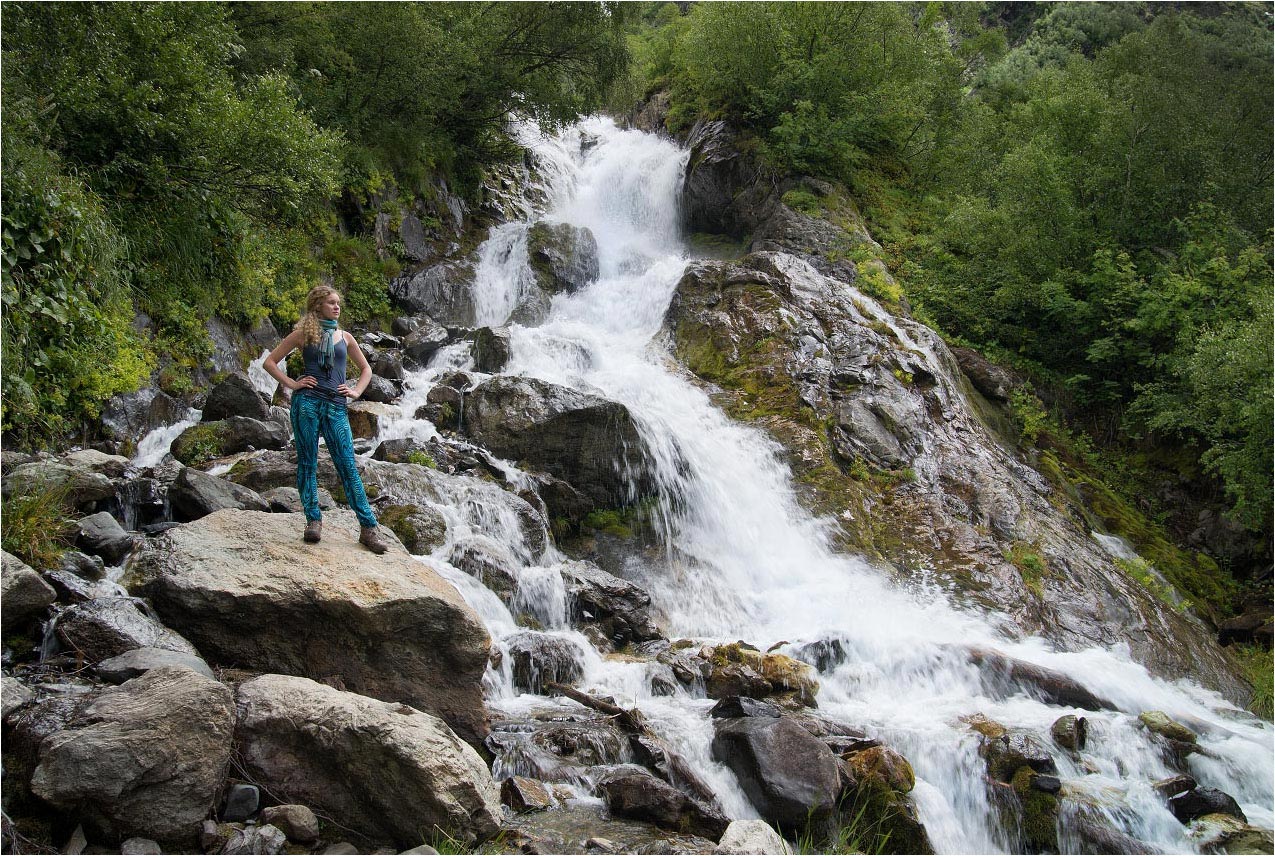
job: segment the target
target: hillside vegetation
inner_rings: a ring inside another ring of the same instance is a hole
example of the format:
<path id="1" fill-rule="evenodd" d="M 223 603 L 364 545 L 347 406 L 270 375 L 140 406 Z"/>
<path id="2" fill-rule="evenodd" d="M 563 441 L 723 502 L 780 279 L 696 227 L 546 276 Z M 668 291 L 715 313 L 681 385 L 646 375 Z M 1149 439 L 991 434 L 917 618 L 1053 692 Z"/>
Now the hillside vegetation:
<path id="1" fill-rule="evenodd" d="M 372 237 L 373 202 L 391 189 L 407 198 L 431 194 L 439 181 L 474 199 L 486 170 L 517 155 L 504 130 L 511 112 L 552 125 L 604 107 L 620 113 L 657 92 L 668 98 L 667 131 L 684 134 L 699 117 L 727 118 L 745 132 L 755 155 L 775 173 L 830 178 L 845 186 L 866 217 L 903 292 L 890 295 L 955 343 L 971 345 L 1029 377 L 1038 395 L 1016 398 L 1018 421 L 1032 437 L 1065 437 L 1069 455 L 1089 462 L 1155 518 L 1169 513 L 1150 486 L 1166 471 L 1250 530 L 1269 564 L 1272 455 L 1272 23 L 1268 7 L 1251 4 L 702 3 L 82 4 L 12 3 L 3 19 L 3 433 L 21 446 L 56 445 L 87 436 L 104 399 L 151 382 L 182 395 L 211 350 L 203 322 L 215 316 L 245 327 L 266 318 L 286 325 L 309 286 L 333 278 L 345 289 L 351 321 L 382 317 L 391 311 L 384 283 L 406 263 L 399 247 L 378 247 Z M 822 202 L 813 196 L 791 201 L 816 211 Z"/>
<path id="2" fill-rule="evenodd" d="M 1272 20 L 1268 8 L 1249 4 L 764 4 L 648 4 L 641 26 L 631 27 L 632 70 L 616 96 L 620 101 L 666 92 L 668 130 L 680 133 L 699 117 L 726 118 L 750 135 L 758 158 L 778 174 L 806 174 L 844 182 L 863 210 L 912 311 L 958 344 L 971 345 L 1028 375 L 1041 398 L 1017 401 L 1021 424 L 1070 428 L 1069 443 L 1132 494 L 1146 493 L 1153 472 L 1171 471 L 1199 493 L 1217 490 L 1230 515 L 1269 545 L 1272 507 L 1272 162 Z M 818 210 L 819 198 L 790 201 Z"/>

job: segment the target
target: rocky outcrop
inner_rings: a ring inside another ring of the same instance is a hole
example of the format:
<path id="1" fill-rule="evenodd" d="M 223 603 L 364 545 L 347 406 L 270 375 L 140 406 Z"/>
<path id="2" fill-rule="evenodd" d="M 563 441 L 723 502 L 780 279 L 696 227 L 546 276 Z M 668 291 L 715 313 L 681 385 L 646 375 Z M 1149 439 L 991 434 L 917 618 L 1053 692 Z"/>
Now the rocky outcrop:
<path id="1" fill-rule="evenodd" d="M 103 693 L 65 727 L 45 739 L 40 746 L 40 760 L 30 784 L 33 792 L 49 803 L 84 819 L 104 836 L 115 839 L 138 835 L 174 843 L 193 842 L 222 785 L 230 756 L 234 717 L 233 696 L 227 687 L 182 667 L 163 667 Z"/>
<path id="2" fill-rule="evenodd" d="M 540 220 L 530 228 L 527 238 L 528 259 L 538 286 L 547 294 L 571 293 L 596 280 L 599 274 L 598 245 L 591 230 L 585 227 L 576 227 L 566 223 L 552 224 Z"/>
<path id="3" fill-rule="evenodd" d="M 104 406 L 100 422 L 104 434 L 117 441 L 134 443 L 152 430 L 179 422 L 189 410 L 186 404 L 153 386 L 130 393 L 114 396 Z"/>
<path id="4" fill-rule="evenodd" d="M 389 284 L 389 293 L 396 305 L 410 314 L 426 314 L 436 321 L 449 325 L 471 326 L 475 319 L 475 308 L 471 289 L 474 273 L 473 264 L 467 261 L 446 261 L 411 272 L 405 273 L 391 280 Z"/>
<path id="5" fill-rule="evenodd" d="M 121 597 L 102 597 L 71 605 L 60 614 L 56 627 L 57 637 L 64 646 L 92 664 L 141 648 L 157 648 L 197 658 L 198 653 L 189 642 L 142 611 L 133 599 Z"/>
<path id="6" fill-rule="evenodd" d="M 680 203 L 681 211 L 690 231 L 725 234 L 739 237 L 749 232 L 757 219 L 749 209 L 750 199 L 739 199 L 741 189 L 751 187 L 761 175 L 760 166 L 750 157 L 741 152 L 739 133 L 726 122 L 719 120 L 699 120 L 692 129 L 688 141 L 690 152 Z"/>
<path id="7" fill-rule="evenodd" d="M 131 590 L 149 597 L 161 619 L 191 639 L 210 663 L 339 681 L 348 689 L 390 701 L 401 701 L 443 717 L 461 735 L 474 740 L 486 732 L 480 686 L 490 644 L 481 623 L 452 586 L 393 541 L 389 553 L 377 557 L 358 546 L 358 524 L 351 512 L 338 511 L 325 515 L 323 539 L 318 545 L 302 543 L 303 516 L 223 510 L 152 538 L 136 559 L 126 580 Z"/>
<path id="8" fill-rule="evenodd" d="M 124 530 L 109 512 L 99 512 L 81 519 L 76 524 L 76 546 L 91 554 L 101 556 L 107 565 L 117 565 L 134 548 L 134 537 Z"/>
<path id="9" fill-rule="evenodd" d="M 1 552 L 2 562 L 0 566 L 0 600 L 3 604 L 3 609 L 0 613 L 0 625 L 5 633 L 31 622 L 43 613 L 57 599 L 57 592 L 32 568 L 15 556 L 7 552 Z"/>
<path id="10" fill-rule="evenodd" d="M 730 413 L 766 428 L 786 448 L 801 498 L 814 510 L 836 520 L 840 547 L 879 557 L 907 573 L 918 555 L 970 602 L 1006 613 L 1023 632 L 1041 634 L 1063 649 L 1124 644 L 1149 668 L 1171 677 L 1191 675 L 1238 699 L 1247 692 L 1201 622 L 1160 602 L 1152 591 L 1125 573 L 1090 532 L 1088 512 L 1069 494 L 1029 465 L 994 429 L 989 404 L 969 387 L 953 355 L 933 330 L 892 312 L 862 290 L 823 275 L 798 258 L 784 253 L 756 253 L 734 263 L 704 262 L 689 265 L 666 319 L 677 353 L 700 378 L 720 388 L 719 400 Z"/>
<path id="11" fill-rule="evenodd" d="M 402 703 L 381 701 L 331 688 L 304 678 L 266 674 L 240 685 L 237 697 L 239 720 L 236 736 L 237 750 L 248 776 L 276 796 L 307 805 L 372 838 L 393 840 L 399 847 L 415 846 L 443 831 L 463 841 L 484 840 L 499 830 L 501 814 L 498 788 L 478 753 L 455 736 L 440 719 Z"/>
<path id="12" fill-rule="evenodd" d="M 479 385 L 466 398 L 465 431 L 470 438 L 501 457 L 524 461 L 570 483 L 602 508 L 630 502 L 653 489 L 645 462 L 644 444 L 628 410 L 619 403 L 536 379 L 521 377 L 498 377 Z"/>

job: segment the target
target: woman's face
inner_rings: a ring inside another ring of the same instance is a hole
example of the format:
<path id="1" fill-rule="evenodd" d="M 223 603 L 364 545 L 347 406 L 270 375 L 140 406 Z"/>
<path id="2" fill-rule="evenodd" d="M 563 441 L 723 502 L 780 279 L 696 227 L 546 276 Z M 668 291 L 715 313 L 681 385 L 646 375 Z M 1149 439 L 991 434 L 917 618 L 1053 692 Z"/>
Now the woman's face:
<path id="1" fill-rule="evenodd" d="M 329 320 L 338 320 L 341 310 L 341 299 L 339 295 L 335 294 L 331 294 L 321 302 L 319 312 L 322 318 Z"/>

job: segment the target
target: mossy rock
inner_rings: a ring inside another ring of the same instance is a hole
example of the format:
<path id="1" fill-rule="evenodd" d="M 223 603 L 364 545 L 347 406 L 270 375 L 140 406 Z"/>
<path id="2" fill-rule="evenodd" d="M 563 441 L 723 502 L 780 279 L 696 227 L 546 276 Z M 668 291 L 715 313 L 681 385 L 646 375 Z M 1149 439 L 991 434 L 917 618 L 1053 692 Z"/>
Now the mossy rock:
<path id="1" fill-rule="evenodd" d="M 1192 744 L 1197 743 L 1197 736 L 1192 730 L 1168 717 L 1165 713 L 1158 711 L 1149 711 L 1139 714 L 1139 720 L 1141 724 L 1154 733 L 1171 740 Z"/>
<path id="2" fill-rule="evenodd" d="M 380 521 L 391 529 L 412 555 L 426 555 L 445 542 L 447 530 L 446 522 L 440 513 L 431 507 L 411 504 L 396 504 L 382 508 L 379 515 Z"/>
<path id="3" fill-rule="evenodd" d="M 171 451 L 174 457 L 185 465 L 198 467 L 223 455 L 223 435 L 217 423 L 200 423 L 186 430 L 172 442 Z"/>
<path id="4" fill-rule="evenodd" d="M 1024 850 L 1031 853 L 1058 853 L 1057 823 L 1059 807 L 1057 797 L 1037 789 L 1032 784 L 1039 774 L 1029 766 L 1023 765 L 1013 776 L 1010 784 L 1018 801 L 1019 815 L 1019 828 Z"/>

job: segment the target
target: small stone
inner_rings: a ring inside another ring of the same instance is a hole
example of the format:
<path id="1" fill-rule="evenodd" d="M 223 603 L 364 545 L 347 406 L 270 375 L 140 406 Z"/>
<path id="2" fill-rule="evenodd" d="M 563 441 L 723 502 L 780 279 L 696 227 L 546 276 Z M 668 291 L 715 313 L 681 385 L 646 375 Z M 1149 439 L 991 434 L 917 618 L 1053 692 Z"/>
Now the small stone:
<path id="1" fill-rule="evenodd" d="M 259 820 L 263 823 L 270 824 L 282 830 L 289 840 L 301 843 L 311 843 L 319 839 L 319 822 L 312 810 L 303 805 L 291 804 L 267 807 L 260 812 Z"/>
<path id="2" fill-rule="evenodd" d="M 1217 789 L 1205 787 L 1199 787 L 1178 795 L 1169 800 L 1169 808 L 1177 819 L 1184 824 L 1208 814 L 1222 814 L 1229 815 L 1247 823 L 1247 817 L 1233 797 Z"/>
<path id="3" fill-rule="evenodd" d="M 133 856 L 153 856 L 153 854 L 162 854 L 162 849 L 158 843 L 150 839 L 138 837 L 134 837 L 126 840 L 122 843 L 120 852 L 126 856 L 133 853 Z"/>
<path id="4" fill-rule="evenodd" d="M 13 712 L 23 707 L 32 701 L 34 697 L 34 693 L 16 679 L 6 675 L 0 678 L 0 706 L 2 710 L 0 718 L 5 719 Z"/>
<path id="5" fill-rule="evenodd" d="M 406 856 L 418 854 L 436 856 L 440 853 L 436 849 L 429 845 L 424 844 L 401 852 L 401 856 Z"/>
<path id="6" fill-rule="evenodd" d="M 77 856 L 85 851 L 88 845 L 87 839 L 82 825 L 77 825 L 61 852 L 73 856 Z"/>
<path id="7" fill-rule="evenodd" d="M 222 817 L 223 821 L 232 822 L 245 821 L 257 811 L 260 798 L 259 791 L 256 786 L 248 784 L 234 784 L 228 791 Z"/>
<path id="8" fill-rule="evenodd" d="M 351 856 L 351 854 L 359 854 L 361 850 L 348 842 L 341 841 L 334 843 L 322 852 L 328 856 Z"/>
<path id="9" fill-rule="evenodd" d="M 1049 775 L 1041 775 L 1039 774 L 1031 779 L 1031 787 L 1035 790 L 1050 794 L 1057 794 L 1061 789 L 1061 781 L 1057 776 Z"/>
<path id="10" fill-rule="evenodd" d="M 1196 788 L 1197 784 L 1196 780 L 1189 775 L 1181 774 L 1152 783 L 1152 788 L 1166 800 Z"/>
<path id="11" fill-rule="evenodd" d="M 229 835 L 223 836 L 220 832 L 218 822 L 211 820 L 204 820 L 201 825 L 199 840 L 201 850 L 206 853 L 218 851 Z"/>
<path id="12" fill-rule="evenodd" d="M 546 786 L 538 780 L 526 777 L 514 776 L 504 780 L 501 785 L 501 801 L 518 813 L 547 809 L 553 805 L 553 800 Z"/>
<path id="13" fill-rule="evenodd" d="M 287 838 L 282 831 L 271 825 L 249 826 L 236 830 L 219 852 L 228 856 L 242 854 L 256 856 L 281 853 L 287 844 Z"/>
<path id="14" fill-rule="evenodd" d="M 1054 740 L 1060 747 L 1074 751 L 1084 750 L 1087 742 L 1087 718 L 1069 714 L 1061 717 L 1052 724 L 1051 733 Z"/>
<path id="15" fill-rule="evenodd" d="M 617 852 L 614 842 L 608 839 L 601 837 L 590 837 L 586 843 L 586 849 L 597 852 L 608 853 L 612 853 Z"/>
<path id="16" fill-rule="evenodd" d="M 1161 711 L 1150 711 L 1140 714 L 1139 721 L 1152 732 L 1171 740 L 1194 744 L 1197 740 L 1196 734 L 1185 726 L 1173 720 Z"/>

